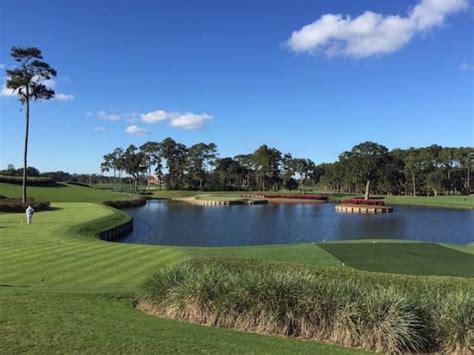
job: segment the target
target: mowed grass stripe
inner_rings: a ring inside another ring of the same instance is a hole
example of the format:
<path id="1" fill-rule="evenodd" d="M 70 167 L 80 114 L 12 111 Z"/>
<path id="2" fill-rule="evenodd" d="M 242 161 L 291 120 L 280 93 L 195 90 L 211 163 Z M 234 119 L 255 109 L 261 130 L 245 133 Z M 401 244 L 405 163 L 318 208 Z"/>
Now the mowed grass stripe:
<path id="1" fill-rule="evenodd" d="M 141 273 L 146 270 L 153 272 L 152 267 L 158 268 L 159 264 L 164 264 L 166 260 L 170 260 L 173 255 L 168 258 L 162 253 L 155 254 L 158 256 L 162 254 L 162 258 L 161 262 L 153 256 L 140 257 L 141 252 L 137 254 L 128 254 L 126 258 L 119 258 L 111 257 L 106 260 L 100 261 L 83 270 L 89 276 L 85 276 L 81 281 L 90 282 L 96 279 L 107 280 L 107 275 L 112 275 L 121 272 L 126 275 L 131 271 Z M 136 270 L 131 270 L 129 265 L 129 271 L 126 271 L 127 264 L 131 265 L 135 265 Z M 150 262 L 145 261 L 151 257 Z M 96 272 L 91 273 L 92 269 Z"/>

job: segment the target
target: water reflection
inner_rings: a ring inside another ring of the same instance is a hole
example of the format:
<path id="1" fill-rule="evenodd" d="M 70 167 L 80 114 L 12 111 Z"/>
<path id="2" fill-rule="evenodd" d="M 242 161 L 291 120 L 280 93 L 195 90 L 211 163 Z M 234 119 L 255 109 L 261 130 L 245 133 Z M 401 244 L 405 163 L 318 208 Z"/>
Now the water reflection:
<path id="1" fill-rule="evenodd" d="M 189 205 L 185 203 L 151 200 L 145 206 L 126 210 L 131 215 L 135 218 L 135 227 L 133 232 L 121 241 L 127 243 L 216 246 L 292 243 L 328 240 L 343 240 L 365 238 L 378 238 L 409 239 L 455 243 L 468 243 L 474 241 L 474 211 L 408 207 L 396 207 L 394 213 L 378 215 L 343 214 L 335 212 L 333 204 L 311 205 L 312 204 L 288 205 L 223 206 L 208 207 Z"/>

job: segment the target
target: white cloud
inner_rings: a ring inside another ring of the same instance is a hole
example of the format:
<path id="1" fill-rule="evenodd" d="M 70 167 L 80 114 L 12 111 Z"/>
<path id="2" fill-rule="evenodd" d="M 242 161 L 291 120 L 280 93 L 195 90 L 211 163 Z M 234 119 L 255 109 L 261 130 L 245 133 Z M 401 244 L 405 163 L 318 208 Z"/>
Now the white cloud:
<path id="1" fill-rule="evenodd" d="M 61 93 L 56 93 L 54 99 L 54 100 L 61 101 L 69 101 L 74 99 L 74 95 L 68 95 Z"/>
<path id="2" fill-rule="evenodd" d="M 295 52 L 323 52 L 328 56 L 338 55 L 356 58 L 364 58 L 369 56 L 393 53 L 408 43 L 413 37 L 419 33 L 444 24 L 446 16 L 468 8 L 468 0 L 422 0 L 419 4 L 409 10 L 405 17 L 396 15 L 386 16 L 368 11 L 357 17 L 345 16 L 338 14 L 325 14 L 316 21 L 293 32 L 286 45 L 291 50 Z"/>
<path id="3" fill-rule="evenodd" d="M 125 130 L 125 132 L 133 135 L 137 135 L 141 136 L 145 135 L 149 133 L 149 131 L 136 125 L 129 125 Z"/>
<path id="4" fill-rule="evenodd" d="M 188 130 L 201 128 L 205 123 L 213 118 L 211 115 L 205 114 L 196 114 L 188 112 L 171 112 L 160 110 L 149 112 L 150 113 L 142 114 L 141 117 L 142 121 L 146 123 L 155 123 L 164 121 L 168 121 L 171 127 L 186 129 Z"/>
<path id="5" fill-rule="evenodd" d="M 112 121 L 126 120 L 129 122 L 135 122 L 136 120 L 139 116 L 140 115 L 134 112 L 130 113 L 119 113 L 112 111 L 110 112 L 102 110 L 102 111 L 97 112 L 96 116 L 100 119 Z M 86 115 L 88 115 L 89 116 L 87 112 Z"/>
<path id="6" fill-rule="evenodd" d="M 92 117 L 93 116 L 93 112 L 86 112 L 86 116 L 88 117 Z"/>
<path id="7" fill-rule="evenodd" d="M 472 64 L 466 63 L 468 62 L 464 62 L 460 65 L 460 69 L 466 71 L 474 71 L 474 65 Z"/>
<path id="8" fill-rule="evenodd" d="M 212 119 L 211 115 L 205 114 L 181 113 L 171 116 L 170 121 L 170 125 L 173 127 L 187 129 L 195 129 L 200 128 L 208 121 Z"/>
<path id="9" fill-rule="evenodd" d="M 156 111 L 150 112 L 149 113 L 143 114 L 141 116 L 142 121 L 148 123 L 154 123 L 166 120 L 168 119 L 168 113 L 164 111 L 160 110 Z"/>
<path id="10" fill-rule="evenodd" d="M 18 91 L 17 90 L 13 90 L 6 87 L 6 82 L 9 78 L 5 78 L 2 88 L 0 92 L 0 96 L 9 97 L 13 97 L 18 95 Z M 70 95 L 62 93 L 56 91 L 55 94 L 54 100 L 59 101 L 69 101 L 74 99 L 74 95 Z M 54 79 L 50 79 L 46 80 L 39 80 L 37 81 L 43 84 L 47 87 L 55 90 L 56 82 Z"/>
<path id="11" fill-rule="evenodd" d="M 6 97 L 17 96 L 17 92 L 13 90 L 6 87 L 6 82 L 4 82 L 2 86 L 2 88 L 0 92 L 0 96 Z"/>
<path id="12" fill-rule="evenodd" d="M 106 128 L 101 126 L 98 126 L 94 128 L 94 131 L 103 132 L 101 131 L 106 131 Z"/>
<path id="13" fill-rule="evenodd" d="M 97 117 L 100 119 L 112 121 L 117 121 L 122 119 L 122 115 L 117 113 L 112 113 L 104 111 L 100 111 L 97 113 Z"/>

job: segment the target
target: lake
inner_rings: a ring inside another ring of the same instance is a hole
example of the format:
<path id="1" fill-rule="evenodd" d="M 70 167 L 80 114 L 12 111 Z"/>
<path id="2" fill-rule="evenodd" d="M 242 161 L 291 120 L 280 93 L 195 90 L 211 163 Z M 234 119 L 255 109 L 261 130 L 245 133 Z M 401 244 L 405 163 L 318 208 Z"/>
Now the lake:
<path id="1" fill-rule="evenodd" d="M 129 243 L 198 246 L 228 246 L 295 243 L 368 238 L 373 239 L 406 239 L 465 244 L 474 242 L 474 211 L 437 208 L 394 206 L 394 213 L 380 214 L 347 214 L 335 212 L 335 205 L 331 203 L 321 204 L 302 204 L 280 205 L 274 204 L 249 206 L 243 205 L 206 207 L 190 205 L 185 203 L 162 200 L 149 200 L 145 206 L 123 210 L 134 217 L 134 231 L 119 242 Z"/>

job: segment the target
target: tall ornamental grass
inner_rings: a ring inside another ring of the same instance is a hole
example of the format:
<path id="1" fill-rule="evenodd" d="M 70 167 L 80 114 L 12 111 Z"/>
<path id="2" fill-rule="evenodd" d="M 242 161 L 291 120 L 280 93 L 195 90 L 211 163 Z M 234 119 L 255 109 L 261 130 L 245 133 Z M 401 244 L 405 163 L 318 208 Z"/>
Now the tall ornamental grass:
<path id="1" fill-rule="evenodd" d="M 139 297 L 138 307 L 144 311 L 171 318 L 186 320 L 207 325 L 225 327 L 267 334 L 283 335 L 332 343 L 374 351 L 394 353 L 409 352 L 448 352 L 467 353 L 472 350 L 474 322 L 474 280 L 466 278 L 413 276 L 383 274 L 336 268 L 321 268 L 299 265 L 274 263 L 252 260 L 211 258 L 192 260 L 168 270 L 161 270 L 146 282 Z"/>

